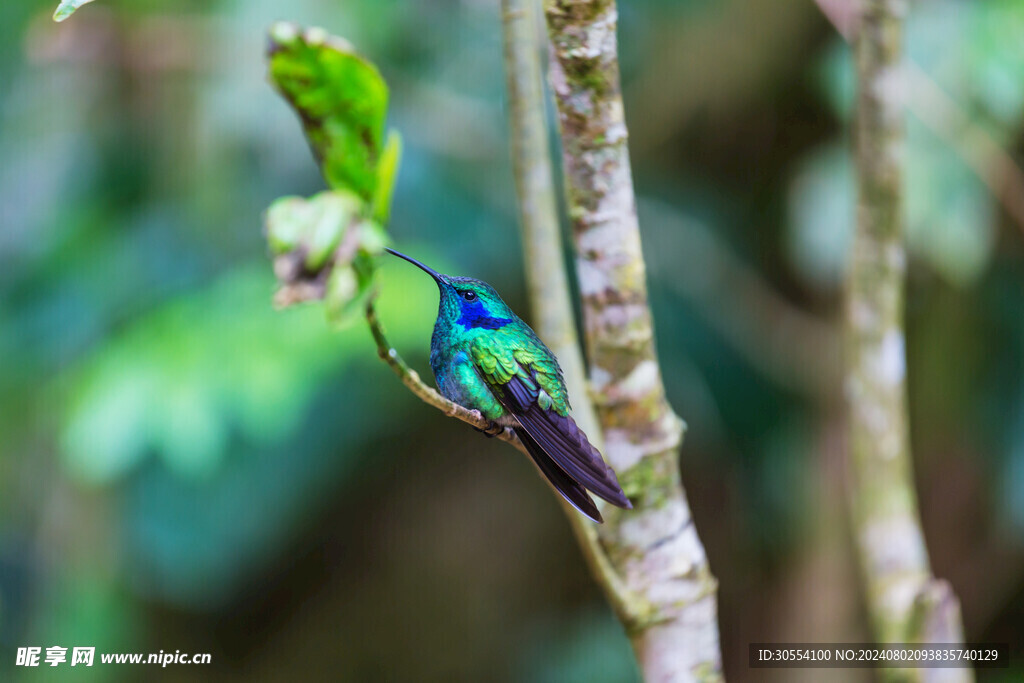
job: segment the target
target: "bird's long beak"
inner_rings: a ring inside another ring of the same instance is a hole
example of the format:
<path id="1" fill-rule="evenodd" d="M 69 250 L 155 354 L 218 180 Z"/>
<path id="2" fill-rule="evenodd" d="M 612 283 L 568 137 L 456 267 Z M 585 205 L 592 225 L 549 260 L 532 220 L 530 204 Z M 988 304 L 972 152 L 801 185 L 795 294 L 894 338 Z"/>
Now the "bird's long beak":
<path id="1" fill-rule="evenodd" d="M 445 277 L 443 275 L 419 261 L 412 258 L 395 250 L 385 247 L 386 251 L 415 265 L 433 277 L 439 286 L 445 283 Z"/>

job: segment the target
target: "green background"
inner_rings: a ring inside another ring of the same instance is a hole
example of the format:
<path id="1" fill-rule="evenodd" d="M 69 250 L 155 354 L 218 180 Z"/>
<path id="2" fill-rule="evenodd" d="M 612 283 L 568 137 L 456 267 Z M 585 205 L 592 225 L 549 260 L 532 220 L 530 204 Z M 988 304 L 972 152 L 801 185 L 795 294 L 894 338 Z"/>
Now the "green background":
<path id="1" fill-rule="evenodd" d="M 626 636 L 589 578 L 555 499 L 522 456 L 417 402 L 379 361 L 363 325 L 334 330 L 318 307 L 273 311 L 274 281 L 262 231 L 262 212 L 279 195 L 312 195 L 325 187 L 295 117 L 266 81 L 265 28 L 283 17 L 345 36 L 378 65 L 391 90 L 389 126 L 402 132 L 404 149 L 388 228 L 396 246 L 443 271 L 487 279 L 527 318 L 503 98 L 499 12 L 497 0 L 191 0 L 102 0 L 53 25 L 53 1 L 0 2 L 0 679 L 49 680 L 53 671 L 14 669 L 17 646 L 90 646 L 106 652 L 211 652 L 214 664 L 160 670 L 166 680 L 628 681 L 637 677 Z M 746 669 L 748 642 L 868 640 L 842 498 L 840 356 L 831 342 L 854 203 L 849 126 L 853 87 L 850 53 L 812 3 L 787 0 L 621 0 L 619 26 L 625 102 L 659 347 L 670 400 L 690 425 L 681 457 L 684 481 L 719 587 L 725 673 L 731 680 L 793 680 L 793 673 Z M 1010 642 L 1016 668 L 988 679 L 1020 677 L 1024 613 L 1024 232 L 963 159 L 960 127 L 939 135 L 912 115 L 908 117 L 907 217 L 911 252 L 906 323 L 912 438 L 923 522 L 935 570 L 961 597 L 968 640 Z M 981 130 L 1024 162 L 1024 4 L 1012 0 L 911 2 L 907 52 Z M 379 311 L 393 341 L 423 375 L 437 297 L 430 278 L 396 260 L 381 264 Z M 98 666 L 75 675 L 82 680 L 152 680 L 152 669 Z M 831 672 L 837 680 L 869 680 L 868 671 Z M 795 332 L 796 344 L 771 345 L 774 332 Z"/>

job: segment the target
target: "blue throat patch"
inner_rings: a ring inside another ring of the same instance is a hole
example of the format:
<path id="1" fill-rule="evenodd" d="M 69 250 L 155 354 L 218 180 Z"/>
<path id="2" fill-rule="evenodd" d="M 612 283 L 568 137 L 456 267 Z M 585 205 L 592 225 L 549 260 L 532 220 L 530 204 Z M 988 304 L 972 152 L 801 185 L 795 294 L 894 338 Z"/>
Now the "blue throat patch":
<path id="1" fill-rule="evenodd" d="M 469 328 L 479 328 L 491 330 L 499 329 L 512 322 L 512 319 L 506 318 L 482 317 L 478 317 L 469 321 Z"/>
<path id="2" fill-rule="evenodd" d="M 456 322 L 467 329 L 483 329 L 494 330 L 499 329 L 512 322 L 513 318 L 498 318 L 490 316 L 485 307 L 480 302 L 476 302 L 470 306 L 463 303 L 460 318 Z"/>

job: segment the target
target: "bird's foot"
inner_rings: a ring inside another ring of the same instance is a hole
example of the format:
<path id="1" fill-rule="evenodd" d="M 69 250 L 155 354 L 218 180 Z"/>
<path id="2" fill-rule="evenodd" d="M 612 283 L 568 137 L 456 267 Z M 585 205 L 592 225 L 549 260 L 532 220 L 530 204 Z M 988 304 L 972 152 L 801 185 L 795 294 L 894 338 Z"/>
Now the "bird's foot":
<path id="1" fill-rule="evenodd" d="M 490 421 L 487 427 L 483 429 L 476 427 L 472 427 L 477 431 L 483 434 L 488 438 L 492 438 L 504 432 L 504 427 L 500 424 L 494 421 Z"/>

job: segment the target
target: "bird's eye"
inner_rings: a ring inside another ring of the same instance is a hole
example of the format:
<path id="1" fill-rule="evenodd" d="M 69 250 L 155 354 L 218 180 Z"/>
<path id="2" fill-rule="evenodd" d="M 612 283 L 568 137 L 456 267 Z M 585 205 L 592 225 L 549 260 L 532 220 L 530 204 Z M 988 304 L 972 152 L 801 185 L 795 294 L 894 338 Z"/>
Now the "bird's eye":
<path id="1" fill-rule="evenodd" d="M 467 301 L 473 301 L 477 299 L 477 294 L 472 291 L 462 291 L 462 297 Z"/>

